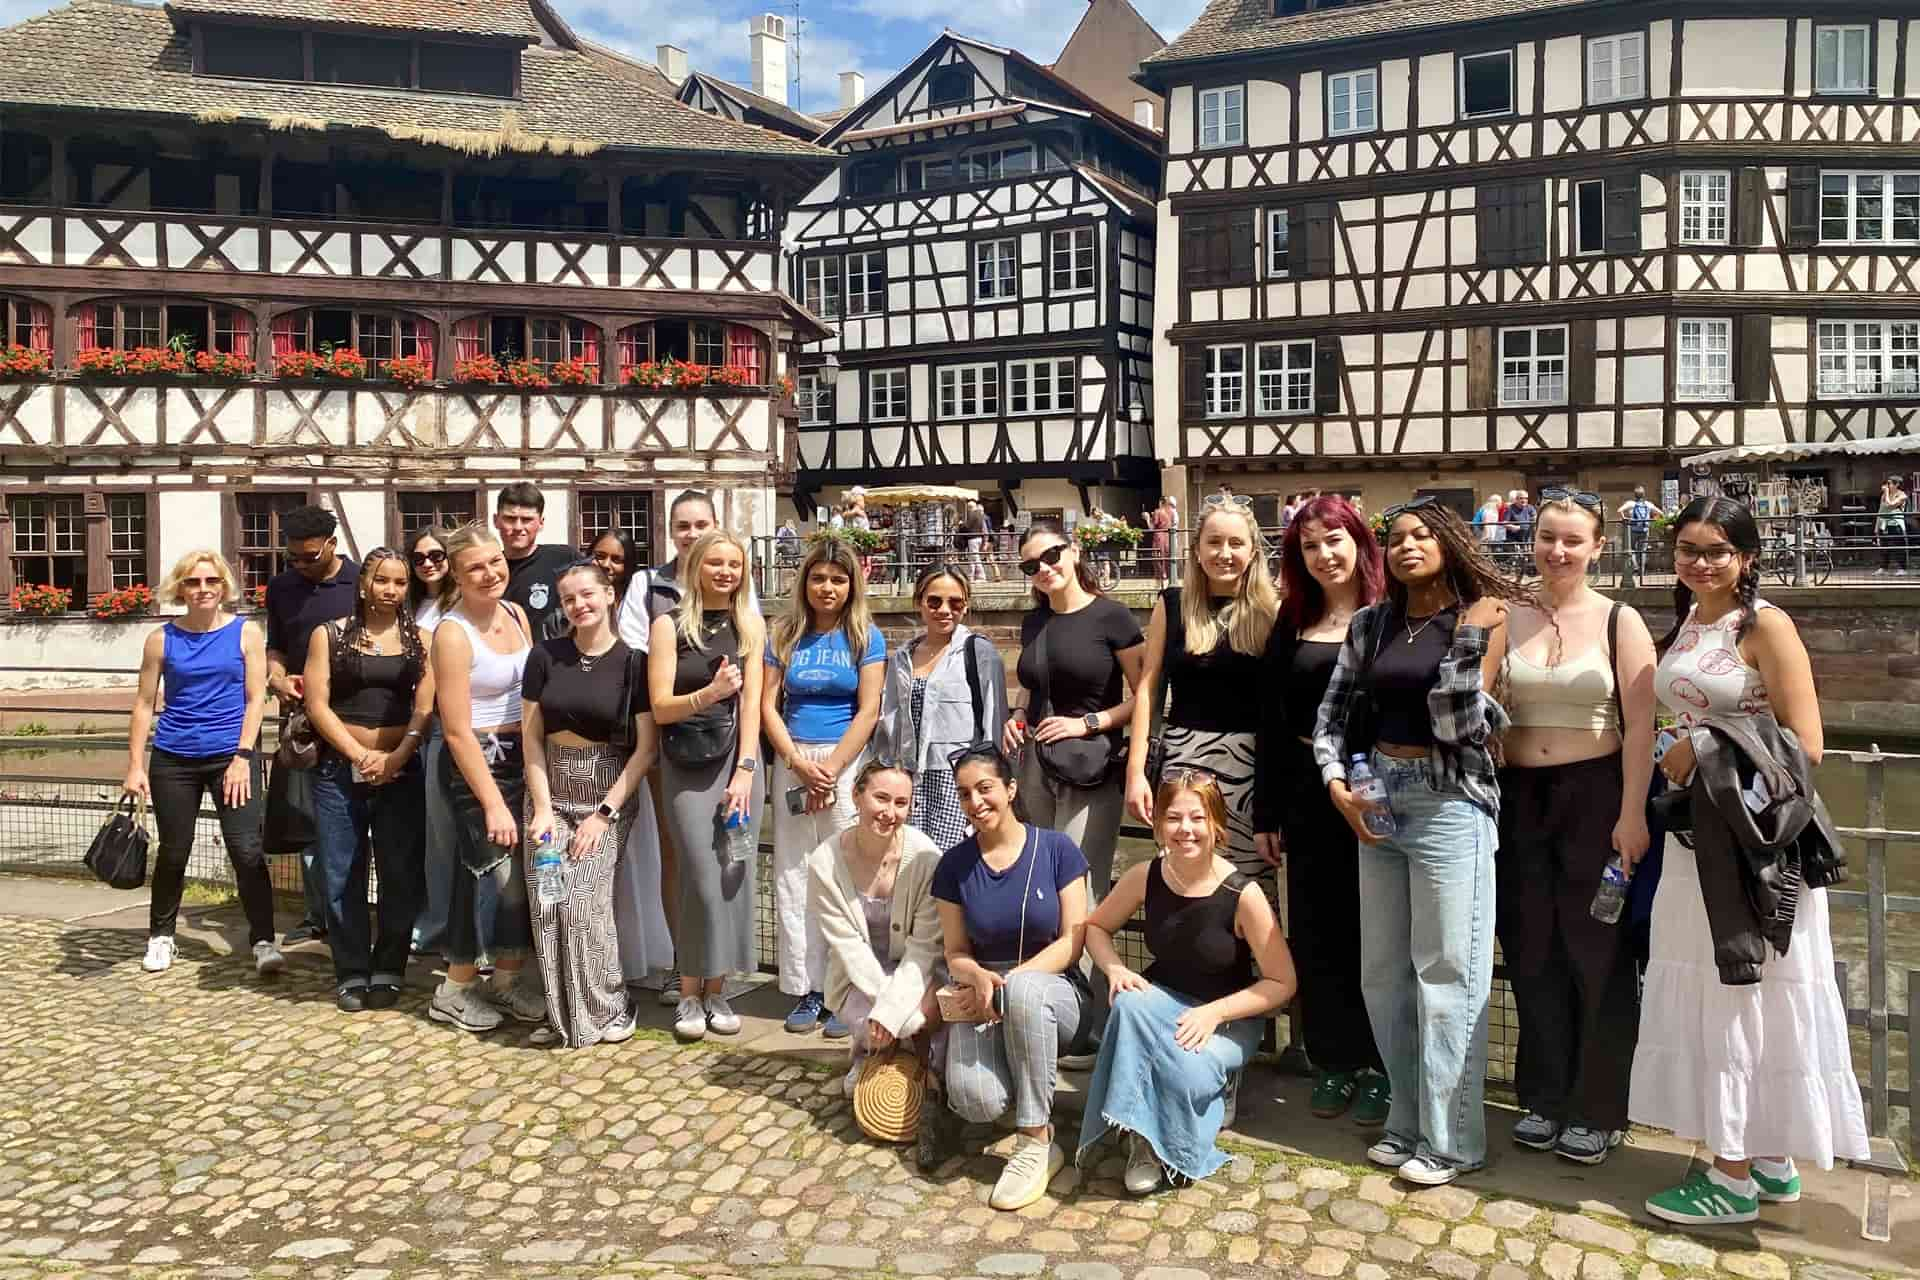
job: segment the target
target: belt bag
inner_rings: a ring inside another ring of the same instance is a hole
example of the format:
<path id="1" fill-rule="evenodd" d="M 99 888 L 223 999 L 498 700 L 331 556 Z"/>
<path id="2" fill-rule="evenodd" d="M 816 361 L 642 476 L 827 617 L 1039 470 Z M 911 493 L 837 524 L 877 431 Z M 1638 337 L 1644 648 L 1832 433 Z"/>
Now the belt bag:
<path id="1" fill-rule="evenodd" d="M 1097 789 L 1107 784 L 1124 766 L 1125 756 L 1116 733 L 1102 733 L 1081 738 L 1035 744 L 1036 756 L 1044 774 L 1058 783 L 1082 789 Z M 1052 714 L 1050 667 L 1046 657 L 1046 627 L 1043 623 L 1035 639 L 1035 656 L 1039 669 L 1044 714 Z M 1037 725 L 1044 715 L 1036 714 L 1032 721 Z"/>
<path id="2" fill-rule="evenodd" d="M 708 721 L 704 722 L 684 721 L 666 725 L 662 737 L 662 749 L 667 758 L 675 764 L 687 767 L 708 765 L 721 759 L 734 749 L 735 731 L 731 705 L 723 722 Z"/>

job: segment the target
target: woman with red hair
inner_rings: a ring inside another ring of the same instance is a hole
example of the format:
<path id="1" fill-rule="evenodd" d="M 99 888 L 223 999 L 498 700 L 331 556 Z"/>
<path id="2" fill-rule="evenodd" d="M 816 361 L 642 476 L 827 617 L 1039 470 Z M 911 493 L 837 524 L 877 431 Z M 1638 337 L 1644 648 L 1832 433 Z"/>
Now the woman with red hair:
<path id="1" fill-rule="evenodd" d="M 1266 693 L 1256 751 L 1255 823 L 1258 851 L 1286 869 L 1289 932 L 1300 973 L 1306 1046 L 1318 1073 L 1310 1107 L 1321 1117 L 1337 1117 L 1352 1107 L 1355 1122 L 1370 1129 L 1386 1123 L 1391 1093 L 1360 987 L 1359 908 L 1356 837 L 1321 783 L 1311 746 L 1315 720 L 1353 614 L 1384 595 L 1384 572 L 1379 544 L 1361 514 L 1342 496 L 1324 496 L 1301 503 L 1282 540 L 1280 556 L 1284 598 L 1268 644 L 1259 684 Z"/>

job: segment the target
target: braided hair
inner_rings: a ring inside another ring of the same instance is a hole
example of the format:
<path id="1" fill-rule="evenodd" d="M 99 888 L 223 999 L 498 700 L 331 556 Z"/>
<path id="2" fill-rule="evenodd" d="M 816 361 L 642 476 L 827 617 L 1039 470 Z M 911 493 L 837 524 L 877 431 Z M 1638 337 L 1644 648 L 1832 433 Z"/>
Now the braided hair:
<path id="1" fill-rule="evenodd" d="M 337 674 L 352 653 L 356 658 L 365 652 L 358 646 L 366 628 L 369 605 L 367 589 L 378 566 L 390 560 L 399 561 L 408 573 L 410 590 L 413 581 L 407 559 L 399 551 L 383 546 L 369 550 L 362 563 L 353 612 L 343 625 L 333 656 L 334 669 Z M 411 610 L 404 599 L 395 612 L 408 675 L 415 684 L 424 673 L 426 666 L 425 648 Z"/>
<path id="2" fill-rule="evenodd" d="M 1757 558 L 1762 550 L 1762 540 L 1757 523 L 1748 508 L 1741 503 L 1725 497 L 1701 496 L 1692 500 L 1676 516 L 1672 529 L 1675 540 L 1690 525 L 1701 523 L 1717 526 L 1738 554 L 1754 557 L 1741 572 L 1734 591 L 1741 616 L 1735 630 L 1736 643 L 1744 639 L 1754 622 L 1760 582 Z M 1657 650 L 1663 654 L 1676 640 L 1692 608 L 1693 594 L 1683 581 L 1676 581 L 1674 592 L 1675 622 L 1658 643 Z"/>
<path id="3" fill-rule="evenodd" d="M 1391 542 L 1392 525 L 1408 515 L 1421 522 L 1441 547 L 1444 565 L 1441 575 L 1463 608 L 1483 598 L 1492 598 L 1516 605 L 1537 603 L 1533 593 L 1501 572 L 1458 514 L 1443 505 L 1436 503 L 1395 516 L 1388 526 L 1384 541 Z M 1385 598 L 1402 617 L 1405 613 L 1408 594 L 1406 585 L 1389 571 Z"/>

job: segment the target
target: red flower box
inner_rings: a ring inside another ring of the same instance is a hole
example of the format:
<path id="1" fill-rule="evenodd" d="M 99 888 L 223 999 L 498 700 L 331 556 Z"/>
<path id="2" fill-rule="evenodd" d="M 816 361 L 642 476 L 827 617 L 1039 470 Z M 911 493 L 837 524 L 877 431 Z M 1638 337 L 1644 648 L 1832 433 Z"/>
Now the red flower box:
<path id="1" fill-rule="evenodd" d="M 229 353 L 201 351 L 193 354 L 193 367 L 200 373 L 214 377 L 237 378 L 249 376 L 253 371 L 251 360 Z"/>
<path id="2" fill-rule="evenodd" d="M 506 373 L 501 362 L 490 353 L 456 361 L 454 371 L 455 380 L 459 382 L 487 383 L 504 381 Z"/>
<path id="3" fill-rule="evenodd" d="M 15 613 L 39 616 L 54 616 L 67 612 L 72 600 L 72 590 L 49 585 L 33 585 L 24 584 L 14 587 L 9 594 L 8 601 L 10 609 Z"/>
<path id="4" fill-rule="evenodd" d="M 116 619 L 133 617 L 147 614 L 152 610 L 155 600 L 153 591 L 146 585 L 137 585 L 108 592 L 95 598 L 91 611 L 94 617 L 101 619 Z"/>
<path id="5" fill-rule="evenodd" d="M 565 386 L 586 386 L 595 384 L 599 381 L 600 369 L 598 364 L 577 358 L 556 361 L 548 370 L 548 375 L 554 383 Z"/>
<path id="6" fill-rule="evenodd" d="M 430 382 L 434 376 L 430 363 L 423 357 L 415 355 L 385 360 L 381 366 L 390 379 L 403 387 L 414 388 Z"/>
<path id="7" fill-rule="evenodd" d="M 516 359 L 507 364 L 505 370 L 505 380 L 515 387 L 525 389 L 547 389 L 552 384 L 541 361 L 530 359 Z"/>
<path id="8" fill-rule="evenodd" d="M 49 372 L 51 365 L 51 357 L 49 352 L 13 344 L 0 348 L 0 377 L 13 376 L 32 376 Z"/>

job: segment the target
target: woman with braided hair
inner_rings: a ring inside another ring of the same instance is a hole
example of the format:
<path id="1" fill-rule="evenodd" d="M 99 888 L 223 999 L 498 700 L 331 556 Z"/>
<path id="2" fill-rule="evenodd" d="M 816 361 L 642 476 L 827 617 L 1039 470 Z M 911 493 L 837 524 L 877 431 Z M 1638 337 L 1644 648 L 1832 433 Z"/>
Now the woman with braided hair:
<path id="1" fill-rule="evenodd" d="M 1752 1222 L 1762 1202 L 1793 1203 L 1801 1195 L 1795 1155 L 1830 1169 L 1835 1158 L 1864 1159 L 1870 1150 L 1860 1096 L 1851 1065 L 1847 1023 L 1835 984 L 1827 895 L 1810 882 L 1802 884 L 1786 953 L 1768 956 L 1756 982 L 1727 986 L 1721 979 L 1695 851 L 1675 843 L 1668 848 L 1654 901 L 1651 940 L 1629 1102 L 1630 1118 L 1698 1141 L 1712 1153 L 1712 1166 L 1646 1201 L 1648 1212 L 1690 1226 Z M 1654 690 L 1684 731 L 1659 762 L 1671 784 L 1689 785 L 1696 763 L 1688 730 L 1705 721 L 1768 716 L 1794 733 L 1809 761 L 1817 765 L 1823 753 L 1823 728 L 1809 658 L 1791 619 L 1758 595 L 1761 536 L 1748 508 L 1728 499 L 1702 497 L 1684 507 L 1674 525 L 1676 623 L 1661 642 Z"/>
<path id="2" fill-rule="evenodd" d="M 1385 1133 L 1368 1151 L 1369 1159 L 1420 1185 L 1441 1185 L 1484 1165 L 1486 1140 L 1482 1105 L 1494 926 L 1494 855 L 1500 796 L 1495 743 L 1508 718 L 1491 693 L 1505 653 L 1507 608 L 1531 597 L 1500 573 L 1459 516 L 1428 495 L 1385 510 L 1387 597 L 1355 613 L 1320 707 L 1312 740 L 1315 760 L 1333 802 L 1358 839 L 1362 990 L 1392 1093 Z M 1349 787 L 1349 763 L 1370 755 L 1368 766 L 1385 787 L 1388 812 L 1381 812 Z"/>

